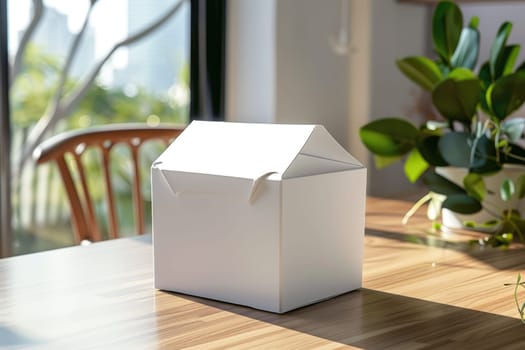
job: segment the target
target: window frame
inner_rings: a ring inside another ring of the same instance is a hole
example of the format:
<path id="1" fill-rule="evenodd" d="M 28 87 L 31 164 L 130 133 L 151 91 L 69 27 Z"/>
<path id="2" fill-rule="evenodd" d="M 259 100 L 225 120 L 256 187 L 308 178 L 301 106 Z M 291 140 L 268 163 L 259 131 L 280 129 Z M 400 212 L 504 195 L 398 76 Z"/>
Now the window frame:
<path id="1" fill-rule="evenodd" d="M 7 1 L 0 1 L 0 257 L 10 256 L 11 238 L 11 186 L 10 175 L 11 171 L 10 156 L 11 142 L 9 96 L 9 77 L 8 48 Z"/>
<path id="2" fill-rule="evenodd" d="M 227 6 L 227 0 L 191 0 L 190 18 L 190 107 L 189 114 L 190 120 L 206 120 L 221 121 L 225 120 L 225 96 L 226 34 Z"/>
<path id="3" fill-rule="evenodd" d="M 225 65 L 226 15 L 227 9 L 225 0 L 190 0 L 190 110 L 190 119 L 225 120 Z M 7 1 L 0 1 L 0 257 L 6 257 L 11 255 L 12 236 L 11 181 L 11 131 L 9 87 L 8 36 L 8 20 Z"/>

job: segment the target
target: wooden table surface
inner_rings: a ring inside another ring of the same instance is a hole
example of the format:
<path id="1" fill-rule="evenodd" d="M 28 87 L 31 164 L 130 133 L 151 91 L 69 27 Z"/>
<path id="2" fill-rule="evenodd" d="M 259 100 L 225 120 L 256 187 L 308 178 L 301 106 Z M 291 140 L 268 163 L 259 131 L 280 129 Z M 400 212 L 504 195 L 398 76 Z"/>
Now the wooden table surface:
<path id="1" fill-rule="evenodd" d="M 400 225 L 400 219 L 411 203 L 369 198 L 367 208 L 363 289 L 281 315 L 189 296 L 158 291 L 153 288 L 153 274 L 151 236 L 113 240 L 82 247 L 74 247 L 0 260 L 0 348 L 93 349 L 326 349 L 360 348 L 377 349 L 525 349 L 525 326 L 519 319 L 513 297 L 513 288 L 503 284 L 516 281 L 517 272 L 525 272 L 525 250 L 519 247 L 505 251 L 488 248 L 463 249 L 460 244 L 447 242 L 459 236 L 444 238 L 425 234 L 428 224 L 420 214 L 406 226 Z"/>

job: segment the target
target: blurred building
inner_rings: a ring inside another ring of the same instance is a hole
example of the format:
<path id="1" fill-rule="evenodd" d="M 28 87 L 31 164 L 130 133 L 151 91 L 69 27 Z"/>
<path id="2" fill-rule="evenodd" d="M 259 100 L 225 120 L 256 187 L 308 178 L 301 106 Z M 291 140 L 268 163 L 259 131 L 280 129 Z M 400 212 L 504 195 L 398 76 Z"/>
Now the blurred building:
<path id="1" fill-rule="evenodd" d="M 180 70 L 188 60 L 189 54 L 189 2 L 186 2 L 177 13 L 153 33 L 142 39 L 128 48 L 128 64 L 126 68 L 115 71 L 113 75 L 113 86 L 131 86 L 146 90 L 155 94 L 166 93 L 170 87 L 176 84 L 180 74 Z M 128 34 L 135 34 L 164 14 L 175 3 L 161 0 L 128 0 Z"/>
<path id="2" fill-rule="evenodd" d="M 64 61 L 72 43 L 74 35 L 69 29 L 67 16 L 53 8 L 47 7 L 32 39 L 32 43 L 36 44 L 45 53 L 56 57 L 60 63 Z M 93 64 L 95 56 L 95 36 L 92 27 L 88 26 L 85 33 L 82 41 L 72 66 L 71 75 L 78 78 L 87 73 Z"/>

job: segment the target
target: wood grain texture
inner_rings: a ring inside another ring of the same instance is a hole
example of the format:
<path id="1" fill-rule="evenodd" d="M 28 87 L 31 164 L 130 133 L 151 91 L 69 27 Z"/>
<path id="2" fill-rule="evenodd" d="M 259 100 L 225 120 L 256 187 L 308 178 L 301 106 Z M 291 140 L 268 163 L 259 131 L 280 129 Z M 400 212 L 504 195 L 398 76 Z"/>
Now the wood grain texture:
<path id="1" fill-rule="evenodd" d="M 465 249 L 461 242 L 473 238 L 467 235 L 449 236 L 452 243 L 424 234 L 428 224 L 421 215 L 416 217 L 405 227 L 399 223 L 410 203 L 370 198 L 368 202 L 365 245 L 364 284 L 363 289 L 281 315 L 189 296 L 158 291 L 153 286 L 152 248 L 150 235 L 96 243 L 86 247 L 74 247 L 0 260 L 0 348 L 85 349 L 341 349 L 352 348 L 375 349 L 523 349 L 525 342 L 525 327 L 518 318 L 513 299 L 513 287 L 504 287 L 505 282 L 514 282 L 518 271 L 525 271 L 525 252 L 520 246 L 507 251 L 492 249 Z"/>

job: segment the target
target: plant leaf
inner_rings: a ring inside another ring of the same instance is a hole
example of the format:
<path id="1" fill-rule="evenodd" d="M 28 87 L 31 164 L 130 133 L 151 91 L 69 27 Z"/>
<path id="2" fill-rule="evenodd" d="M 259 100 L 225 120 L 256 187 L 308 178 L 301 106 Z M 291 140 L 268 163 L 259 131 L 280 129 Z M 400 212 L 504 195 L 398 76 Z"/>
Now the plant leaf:
<path id="1" fill-rule="evenodd" d="M 424 184 L 428 187 L 430 191 L 448 196 L 454 194 L 466 194 L 466 191 L 462 188 L 444 177 L 438 174 L 434 171 L 430 171 L 425 174 L 422 179 L 423 179 Z"/>
<path id="2" fill-rule="evenodd" d="M 517 69 L 516 67 L 516 72 L 521 71 L 525 71 L 525 61 L 521 63 L 518 67 Z"/>
<path id="3" fill-rule="evenodd" d="M 439 141 L 441 137 L 440 135 L 430 135 L 424 136 L 419 138 L 417 145 L 419 152 L 424 159 L 430 164 L 434 166 L 445 166 L 449 165 L 447 161 L 443 158 L 440 152 L 438 147 Z"/>
<path id="4" fill-rule="evenodd" d="M 482 88 L 484 91 L 489 87 L 493 80 L 490 70 L 490 64 L 487 60 L 481 67 L 479 71 L 478 76 L 481 82 Z"/>
<path id="5" fill-rule="evenodd" d="M 501 169 L 501 162 L 498 162 L 497 151 L 493 140 L 489 138 L 485 135 L 482 136 L 472 141 L 473 142 L 472 149 L 474 153 L 471 162 L 472 160 L 470 171 L 476 173 L 483 174 L 496 172 Z M 474 148 L 474 142 L 476 143 Z"/>
<path id="6" fill-rule="evenodd" d="M 448 120 L 456 120 L 465 123 L 470 124 L 471 120 L 475 114 L 477 106 L 480 101 L 481 89 L 481 84 L 479 78 L 473 79 L 459 80 L 447 79 L 438 84 L 432 92 L 432 101 L 441 114 Z"/>
<path id="7" fill-rule="evenodd" d="M 490 105 L 489 96 L 491 95 L 486 92 L 492 85 L 492 77 L 490 71 L 490 65 L 488 61 L 481 66 L 478 74 L 478 78 L 480 79 L 482 90 L 480 101 L 480 105 L 483 110 L 489 115 L 493 115 Z"/>
<path id="8" fill-rule="evenodd" d="M 513 69 L 520 50 L 520 45 L 511 45 L 503 48 L 503 50 L 500 54 L 498 58 L 494 70 L 493 79 L 496 80 L 501 77 L 509 74 L 513 72 Z"/>
<path id="9" fill-rule="evenodd" d="M 397 66 L 404 75 L 424 89 L 429 91 L 433 89 L 436 84 L 442 79 L 442 74 L 439 68 L 435 62 L 426 57 L 418 56 L 414 56 L 412 57 L 407 57 L 396 61 Z"/>
<path id="10" fill-rule="evenodd" d="M 385 157 L 401 156 L 407 153 L 415 147 L 419 131 L 414 125 L 407 121 L 399 118 L 384 118 L 368 123 L 360 129 L 360 137 L 365 146 L 374 154 Z"/>
<path id="11" fill-rule="evenodd" d="M 395 163 L 400 160 L 401 160 L 402 156 L 387 157 L 376 155 L 374 155 L 374 161 L 376 168 L 381 169 L 385 168 Z"/>
<path id="12" fill-rule="evenodd" d="M 474 29 L 478 29 L 479 25 L 479 17 L 475 16 L 473 16 L 469 22 L 469 23 L 468 27 Z"/>
<path id="13" fill-rule="evenodd" d="M 466 194 L 453 194 L 447 196 L 446 200 L 443 202 L 442 207 L 453 211 L 454 212 L 462 214 L 471 214 L 479 212 L 483 208 L 480 202 L 474 198 L 469 196 Z"/>
<path id="14" fill-rule="evenodd" d="M 475 27 L 470 26 L 462 29 L 459 41 L 455 51 L 451 58 L 451 65 L 454 67 L 465 67 L 470 69 L 474 69 L 476 65 L 478 59 L 479 51 L 480 35 L 479 30 Z"/>
<path id="15" fill-rule="evenodd" d="M 459 167 L 470 168 L 471 164 L 471 138 L 470 134 L 463 132 L 456 132 L 452 133 L 445 133 L 440 139 L 438 143 L 439 152 L 448 164 Z"/>
<path id="16" fill-rule="evenodd" d="M 462 14 L 459 8 L 455 3 L 446 1 L 440 1 L 436 7 L 433 15 L 432 24 L 432 34 L 435 50 L 445 62 L 449 63 L 459 41 L 463 24 Z"/>
<path id="17" fill-rule="evenodd" d="M 492 108 L 492 92 L 494 88 L 494 83 L 490 84 L 492 85 L 489 85 L 484 94 L 482 94 L 481 103 L 482 108 L 491 115 L 495 117 L 494 112 Z"/>
<path id="18" fill-rule="evenodd" d="M 467 68 L 461 67 L 457 67 L 459 68 L 454 68 L 449 74 L 447 78 L 455 80 L 455 81 L 464 80 L 478 79 L 478 78 L 475 73 L 471 70 Z"/>
<path id="19" fill-rule="evenodd" d="M 449 165 L 466 168 L 470 168 L 471 172 L 481 174 L 494 172 L 501 169 L 501 165 L 497 160 L 496 149 L 493 141 L 484 135 L 475 140 L 470 133 L 462 132 L 455 132 L 451 133 L 446 133 L 442 136 L 438 138 L 436 136 L 427 137 L 425 146 L 421 147 L 422 141 L 418 141 L 418 148 L 429 164 L 438 166 Z M 437 142 L 437 148 L 433 147 L 433 142 Z M 439 164 L 441 158 L 445 164 Z"/>
<path id="20" fill-rule="evenodd" d="M 523 174 L 519 176 L 516 182 L 516 191 L 519 199 L 523 199 L 525 196 L 525 174 Z"/>
<path id="21" fill-rule="evenodd" d="M 514 118 L 501 123 L 501 130 L 508 138 L 511 142 L 515 142 L 520 140 L 523 136 L 525 129 L 525 118 Z"/>
<path id="22" fill-rule="evenodd" d="M 515 186 L 512 180 L 508 178 L 505 178 L 501 184 L 500 189 L 500 196 L 503 201 L 507 201 L 511 200 L 512 197 L 515 192 Z"/>
<path id="23" fill-rule="evenodd" d="M 525 149 L 519 145 L 515 143 L 509 143 L 508 145 L 508 149 L 504 150 L 505 151 L 501 154 L 502 162 L 502 163 L 517 164 L 525 165 Z"/>
<path id="24" fill-rule="evenodd" d="M 482 176 L 478 174 L 474 173 L 469 173 L 463 180 L 464 187 L 467 193 L 467 194 L 481 202 L 485 197 L 487 192 L 486 188 L 485 183 Z"/>
<path id="25" fill-rule="evenodd" d="M 512 23 L 508 22 L 504 22 L 500 27 L 491 48 L 490 53 L 490 67 L 491 75 L 495 81 L 496 75 L 495 73 L 497 69 L 496 67 L 498 63 L 498 59 L 502 53 L 506 44 L 508 38 L 512 29 Z"/>
<path id="26" fill-rule="evenodd" d="M 513 112 L 520 108 L 525 101 L 525 72 L 521 71 L 503 77 L 494 83 L 492 90 L 490 91 L 490 106 L 495 116 L 500 120 L 504 119 Z"/>
<path id="27" fill-rule="evenodd" d="M 404 172 L 406 176 L 410 182 L 415 183 L 426 170 L 428 169 L 429 165 L 421 155 L 416 147 L 409 154 L 405 162 L 404 167 Z"/>

